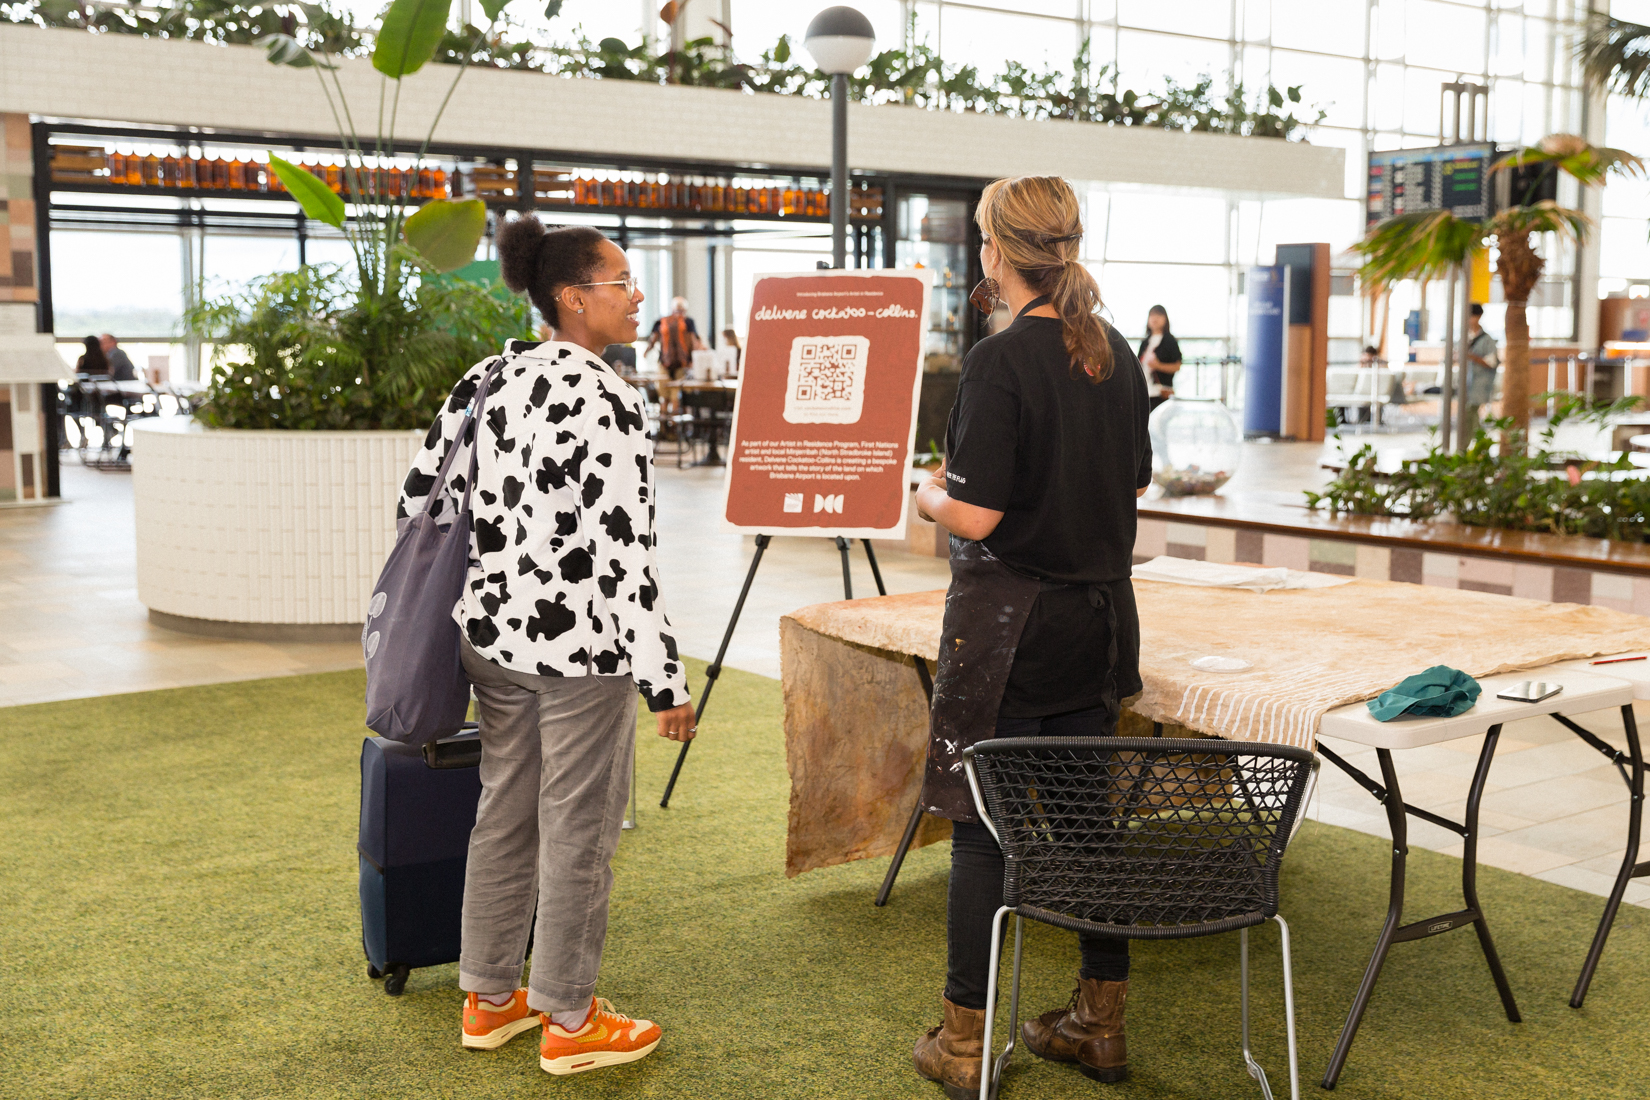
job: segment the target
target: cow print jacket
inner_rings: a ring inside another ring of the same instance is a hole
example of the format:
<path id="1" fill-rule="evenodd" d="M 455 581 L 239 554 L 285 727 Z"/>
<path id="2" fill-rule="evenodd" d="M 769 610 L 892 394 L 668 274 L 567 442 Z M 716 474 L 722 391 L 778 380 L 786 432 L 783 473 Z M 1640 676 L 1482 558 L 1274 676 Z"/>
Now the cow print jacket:
<path id="1" fill-rule="evenodd" d="M 488 368 L 504 360 L 488 392 L 472 508 L 473 532 L 466 589 L 453 614 L 478 654 L 508 670 L 548 676 L 632 675 L 653 712 L 689 701 L 684 670 L 661 597 L 655 551 L 652 449 L 644 408 L 638 393 L 586 350 L 572 343 L 511 341 L 502 356 L 474 366 L 455 387 L 404 482 L 398 509 L 401 519 L 422 507 L 466 410 Z M 460 452 L 430 510 L 436 516 L 453 515 L 460 509 L 470 456 Z"/>

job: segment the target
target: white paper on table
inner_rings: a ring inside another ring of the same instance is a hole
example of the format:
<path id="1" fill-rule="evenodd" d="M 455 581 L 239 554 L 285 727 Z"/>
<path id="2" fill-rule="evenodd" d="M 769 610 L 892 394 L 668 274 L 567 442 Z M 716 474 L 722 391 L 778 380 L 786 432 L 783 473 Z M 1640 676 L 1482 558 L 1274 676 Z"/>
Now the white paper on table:
<path id="1" fill-rule="evenodd" d="M 1297 571 L 1280 567 L 1264 568 L 1161 556 L 1133 567 L 1132 576 L 1137 579 L 1206 587 L 1231 587 L 1263 592 L 1279 589 L 1310 589 L 1332 587 L 1347 583 L 1353 578 L 1339 575 Z"/>

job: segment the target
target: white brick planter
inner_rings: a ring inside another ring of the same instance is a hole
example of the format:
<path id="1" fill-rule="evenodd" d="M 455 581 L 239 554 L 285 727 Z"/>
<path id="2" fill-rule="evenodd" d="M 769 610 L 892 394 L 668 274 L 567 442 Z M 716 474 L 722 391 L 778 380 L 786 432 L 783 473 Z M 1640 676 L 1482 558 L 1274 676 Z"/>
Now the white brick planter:
<path id="1" fill-rule="evenodd" d="M 144 422 L 135 428 L 133 472 L 138 595 L 157 625 L 226 637 L 254 637 L 272 640 L 345 639 L 358 633 L 377 573 L 394 542 L 397 492 L 424 434 L 413 431 L 328 432 L 214 430 L 181 417 Z"/>

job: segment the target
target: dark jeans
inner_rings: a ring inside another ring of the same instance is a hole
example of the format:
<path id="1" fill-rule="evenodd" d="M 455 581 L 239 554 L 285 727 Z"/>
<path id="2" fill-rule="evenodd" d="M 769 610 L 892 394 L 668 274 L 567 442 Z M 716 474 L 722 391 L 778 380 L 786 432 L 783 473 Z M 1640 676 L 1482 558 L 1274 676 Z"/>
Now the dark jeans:
<path id="1" fill-rule="evenodd" d="M 945 997 L 960 1008 L 984 1009 L 990 965 L 991 924 L 1003 901 L 1004 859 L 1000 848 L 984 824 L 956 823 L 953 830 L 951 871 L 948 896 L 948 974 Z M 1097 708 L 1042 718 L 998 718 L 996 736 L 1105 736 L 1115 731 L 1104 707 Z M 1119 982 L 1128 978 L 1129 954 L 1128 939 L 1079 933 L 1082 978 Z"/>

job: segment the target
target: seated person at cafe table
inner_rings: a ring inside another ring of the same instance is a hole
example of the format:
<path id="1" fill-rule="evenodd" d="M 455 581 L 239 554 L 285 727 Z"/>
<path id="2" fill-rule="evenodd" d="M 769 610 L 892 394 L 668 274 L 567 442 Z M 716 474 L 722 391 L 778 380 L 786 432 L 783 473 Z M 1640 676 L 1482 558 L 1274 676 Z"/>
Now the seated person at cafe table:
<path id="1" fill-rule="evenodd" d="M 942 999 L 943 1022 L 916 1042 L 915 1069 L 957 1100 L 980 1092 L 993 915 L 1003 903 L 1004 857 L 996 839 L 977 815 L 961 765 L 966 747 L 996 736 L 1102 736 L 1115 732 L 1122 699 L 1140 690 L 1137 617 L 1130 577 L 1137 499 L 1151 480 L 1147 387 L 1128 342 L 1098 316 L 1102 301 L 1094 278 L 1080 261 L 1081 207 L 1069 183 L 1057 177 L 1023 177 L 989 184 L 977 208 L 985 280 L 970 298 L 989 317 L 1001 301 L 1015 320 L 968 351 L 947 430 L 947 463 L 917 492 L 918 509 L 953 532 L 942 644 L 933 694 L 930 743 L 921 804 L 924 811 L 954 822 L 947 921 L 948 975 Z M 1023 1024 L 1028 1049 L 1044 1059 L 1075 1064 L 1092 1079 L 1115 1083 L 1127 1075 L 1123 1020 L 1129 973 L 1128 940 L 1084 934 L 1079 936 L 1082 964 L 1071 1003 Z"/>

